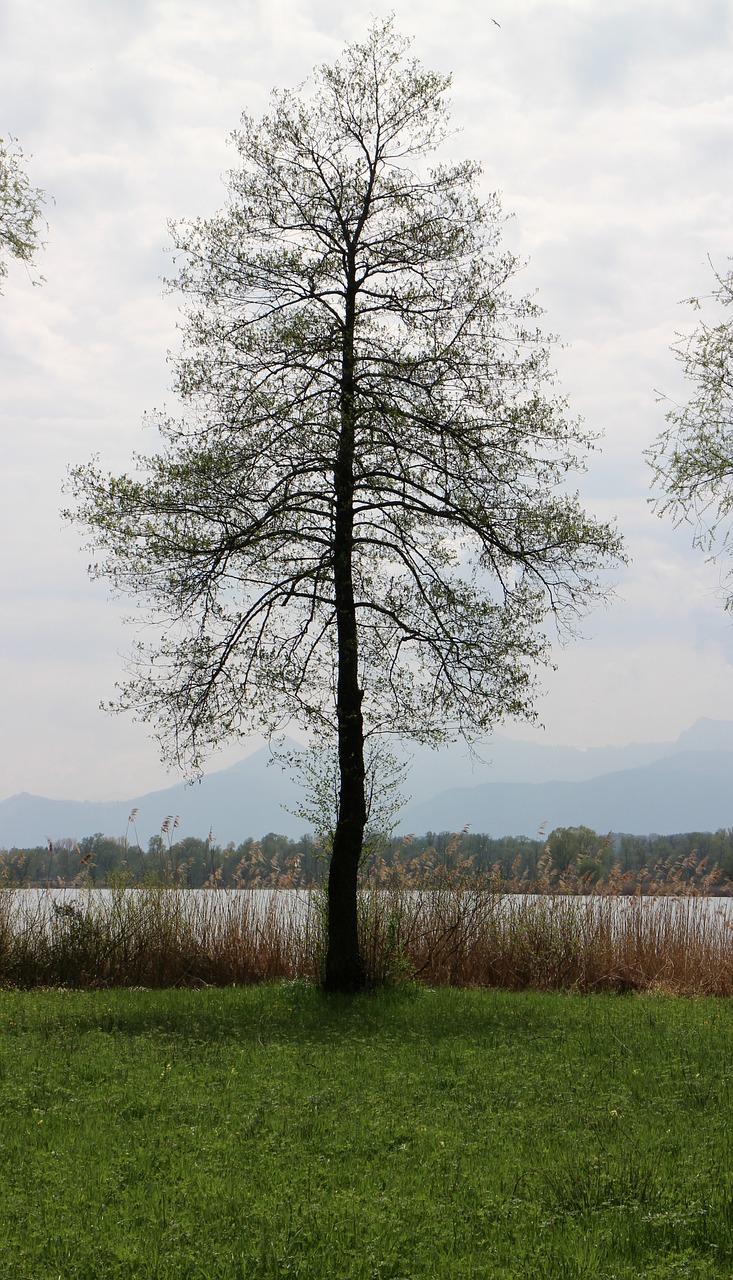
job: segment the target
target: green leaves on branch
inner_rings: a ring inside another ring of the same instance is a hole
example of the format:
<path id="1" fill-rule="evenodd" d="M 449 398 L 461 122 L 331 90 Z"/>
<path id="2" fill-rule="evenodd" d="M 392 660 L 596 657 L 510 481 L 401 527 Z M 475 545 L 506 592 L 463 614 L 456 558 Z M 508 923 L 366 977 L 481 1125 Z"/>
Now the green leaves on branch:
<path id="1" fill-rule="evenodd" d="M 690 523 L 693 529 L 693 545 L 705 551 L 711 560 L 728 559 L 733 551 L 733 319 L 720 318 L 712 325 L 702 318 L 689 336 L 681 336 L 673 349 L 692 388 L 689 401 L 683 405 L 672 405 L 666 416 L 668 425 L 646 454 L 653 473 L 653 485 L 660 495 L 651 501 L 658 515 L 670 517 L 675 525 Z M 715 273 L 716 283 L 711 299 L 723 309 L 733 305 L 733 273 L 732 269 L 725 276 Z M 723 577 L 727 609 L 733 608 L 733 569 L 725 568 Z M 702 317 L 703 303 L 693 297 L 687 303 Z"/>
<path id="2" fill-rule="evenodd" d="M 73 470 L 74 516 L 89 530 L 97 572 L 148 606 L 154 640 L 142 642 L 120 701 L 157 723 L 170 751 L 194 764 L 225 735 L 296 720 L 320 733 L 336 733 L 339 618 L 350 595 L 358 640 L 358 687 L 366 731 L 432 738 L 445 732 L 482 733 L 506 716 L 533 717 L 534 669 L 549 658 L 550 625 L 570 630 L 584 610 L 606 594 L 605 570 L 624 559 L 616 529 L 587 515 L 567 485 L 594 443 L 552 392 L 552 371 L 535 301 L 514 294 L 518 260 L 500 245 L 503 217 L 497 197 L 478 194 L 479 167 L 471 162 L 446 163 L 435 154 L 448 137 L 447 78 L 422 70 L 388 19 L 296 93 L 274 93 L 270 111 L 258 123 L 247 116 L 233 136 L 239 163 L 228 176 L 228 205 L 215 217 L 172 226 L 186 317 L 174 384 L 184 406 L 181 419 L 159 417 L 161 452 L 138 460 L 139 477 L 106 477 L 94 463 Z M 337 602 L 335 566 L 348 562 L 348 588 Z"/>
<path id="3" fill-rule="evenodd" d="M 9 274 L 5 255 L 29 263 L 40 246 L 40 229 L 44 222 L 42 211 L 45 200 L 44 192 L 31 186 L 25 168 L 25 157 L 15 138 L 11 137 L 6 141 L 0 138 L 0 292 L 2 280 Z M 42 277 L 38 277 L 33 283 L 40 283 Z"/>

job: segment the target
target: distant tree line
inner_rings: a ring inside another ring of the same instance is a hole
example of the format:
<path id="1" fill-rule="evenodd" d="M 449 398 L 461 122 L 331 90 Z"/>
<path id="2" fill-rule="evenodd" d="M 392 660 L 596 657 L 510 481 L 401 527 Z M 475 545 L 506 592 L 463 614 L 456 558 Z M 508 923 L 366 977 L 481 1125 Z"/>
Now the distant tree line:
<path id="1" fill-rule="evenodd" d="M 638 885 L 654 886 L 669 878 L 684 884 L 708 886 L 711 892 L 733 892 L 733 828 L 709 832 L 641 836 L 613 833 L 604 836 L 585 826 L 554 829 L 547 837 L 493 837 L 478 833 L 429 832 L 420 837 L 384 838 L 365 851 L 362 874 L 376 880 L 397 872 L 418 884 L 423 876 L 442 870 L 480 875 L 491 872 L 510 887 L 532 889 L 540 881 L 571 892 L 601 886 L 612 877 L 624 877 L 628 892 Z M 210 838 L 173 838 L 175 828 L 169 823 L 142 848 L 138 843 L 97 833 L 76 841 L 67 838 L 46 845 L 0 852 L 0 881 L 9 887 L 66 886 L 77 884 L 106 887 L 121 879 L 131 885 L 152 881 L 190 888 L 314 887 L 325 881 L 330 850 L 309 835 L 293 840 L 275 833 L 223 846 Z"/>

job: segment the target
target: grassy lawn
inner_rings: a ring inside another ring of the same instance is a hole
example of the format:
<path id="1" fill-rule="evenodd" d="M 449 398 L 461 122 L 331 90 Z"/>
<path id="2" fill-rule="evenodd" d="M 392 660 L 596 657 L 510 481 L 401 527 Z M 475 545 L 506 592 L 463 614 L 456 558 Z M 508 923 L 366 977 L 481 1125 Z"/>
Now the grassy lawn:
<path id="1" fill-rule="evenodd" d="M 326 999 L 303 983 L 232 990 L 0 993 L 0 1205 L 0 1276 L 9 1280 L 91 1280 L 97 1276 L 197 1280 L 274 1277 L 326 1277 L 330 1280 L 429 1280 L 433 1277 L 561 1278 L 730 1277 L 733 1273 L 733 1137 L 732 1132 L 733 1002 L 645 996 L 592 996 L 403 988 L 357 999 Z"/>

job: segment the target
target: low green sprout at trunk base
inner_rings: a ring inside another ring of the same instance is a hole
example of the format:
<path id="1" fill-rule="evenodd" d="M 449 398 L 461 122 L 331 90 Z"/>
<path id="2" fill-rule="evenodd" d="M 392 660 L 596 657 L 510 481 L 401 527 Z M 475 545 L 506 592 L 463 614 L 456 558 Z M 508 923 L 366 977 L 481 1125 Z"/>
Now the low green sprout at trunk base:
<path id="1" fill-rule="evenodd" d="M 287 983 L 233 991 L 6 993 L 0 999 L 0 1191 L 3 1208 L 0 1274 L 18 1280 L 254 1280 L 479 1280 L 728 1280 L 733 1271 L 733 1152 L 730 1122 L 733 1004 L 728 1001 L 436 990 L 410 987 L 359 998 L 327 998 L 307 983 Z"/>

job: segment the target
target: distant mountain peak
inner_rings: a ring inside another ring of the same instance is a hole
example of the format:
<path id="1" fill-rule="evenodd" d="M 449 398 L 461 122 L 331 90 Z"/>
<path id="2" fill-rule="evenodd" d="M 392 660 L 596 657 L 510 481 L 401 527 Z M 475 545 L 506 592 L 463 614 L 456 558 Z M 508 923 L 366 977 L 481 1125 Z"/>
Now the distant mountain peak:
<path id="1" fill-rule="evenodd" d="M 465 746 L 433 752 L 417 747 L 409 752 L 413 767 L 403 790 L 412 794 L 399 822 L 401 830 L 460 830 L 467 821 L 474 830 L 497 834 L 534 835 L 541 825 L 588 825 L 602 832 L 611 829 L 643 834 L 652 831 L 712 830 L 733 825 L 733 722 L 702 717 L 674 741 L 592 749 L 547 746 L 497 737 L 485 746 L 483 762 L 467 756 Z M 194 788 L 180 782 L 144 796 L 106 803 L 53 800 L 24 792 L 0 802 L 0 847 L 30 847 L 63 837 L 77 838 L 98 832 L 124 838 L 132 808 L 137 810 L 135 833 L 143 842 L 158 831 L 168 813 L 180 816 L 179 834 L 204 837 L 211 828 L 221 844 L 275 831 L 298 838 L 309 824 L 299 817 L 303 781 L 283 757 L 302 748 L 287 739 L 278 745 L 273 763 L 267 744 L 231 766 L 205 774 Z"/>
<path id="2" fill-rule="evenodd" d="M 705 717 L 701 717 L 679 735 L 676 745 L 685 750 L 733 750 L 733 722 Z"/>

